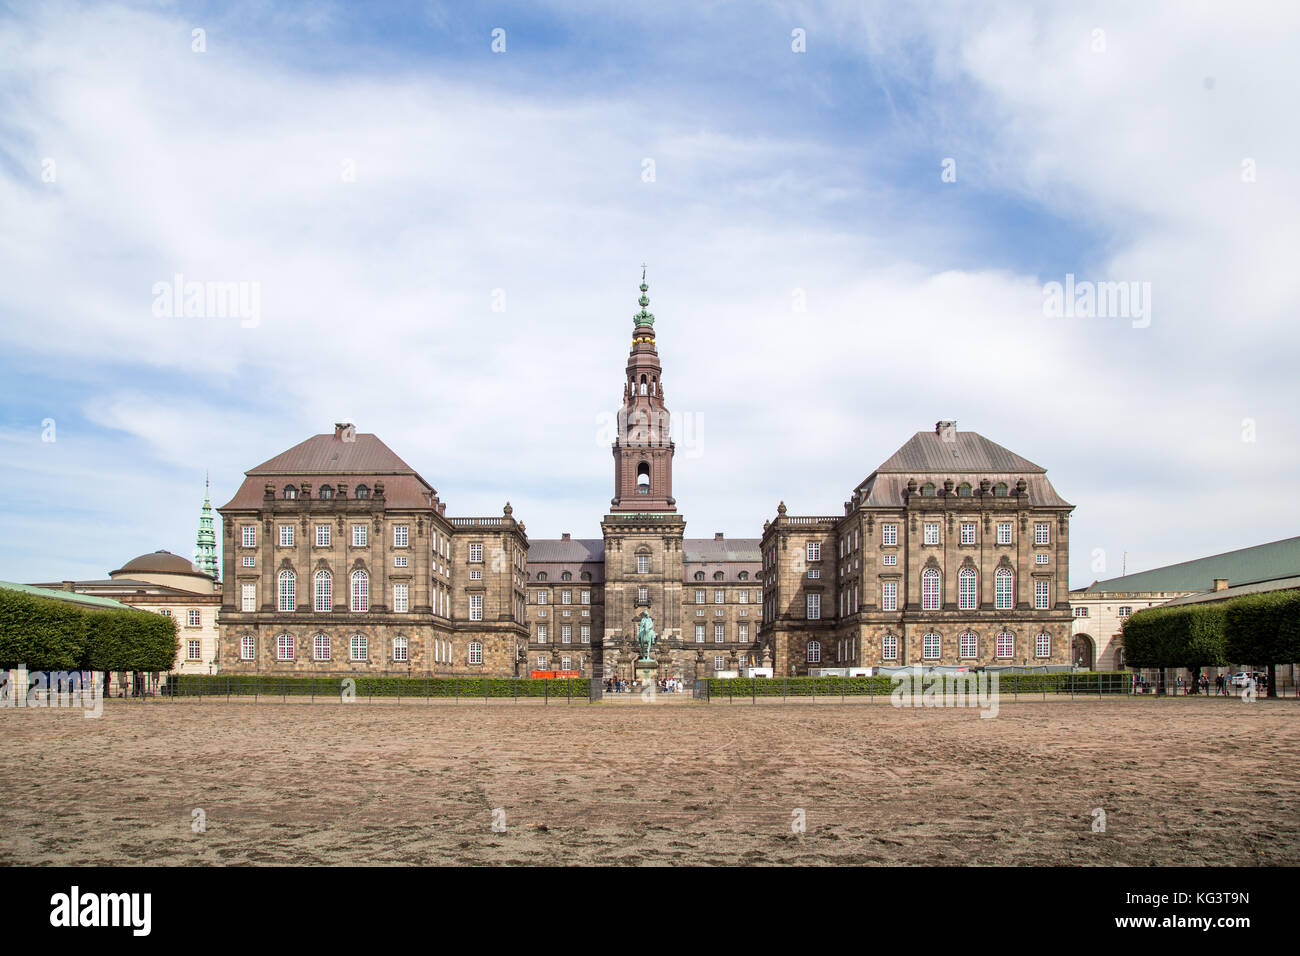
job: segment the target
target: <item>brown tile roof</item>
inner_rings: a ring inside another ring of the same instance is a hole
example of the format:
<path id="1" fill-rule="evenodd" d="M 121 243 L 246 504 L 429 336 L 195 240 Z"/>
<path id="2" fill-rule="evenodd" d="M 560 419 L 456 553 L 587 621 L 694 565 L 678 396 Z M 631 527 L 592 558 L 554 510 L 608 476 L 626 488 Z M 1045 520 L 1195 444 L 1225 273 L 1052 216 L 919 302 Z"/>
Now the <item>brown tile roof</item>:
<path id="1" fill-rule="evenodd" d="M 386 507 L 401 509 L 430 508 L 435 489 L 374 434 L 356 432 L 354 441 L 345 441 L 334 434 L 316 435 L 247 471 L 246 478 L 233 498 L 217 510 L 261 508 L 265 484 L 269 481 L 275 485 L 277 498 L 284 485 L 311 481 L 313 496 L 317 493 L 321 484 L 334 484 L 337 478 L 344 478 L 350 497 L 358 484 L 365 484 L 373 491 L 376 481 L 384 481 Z"/>

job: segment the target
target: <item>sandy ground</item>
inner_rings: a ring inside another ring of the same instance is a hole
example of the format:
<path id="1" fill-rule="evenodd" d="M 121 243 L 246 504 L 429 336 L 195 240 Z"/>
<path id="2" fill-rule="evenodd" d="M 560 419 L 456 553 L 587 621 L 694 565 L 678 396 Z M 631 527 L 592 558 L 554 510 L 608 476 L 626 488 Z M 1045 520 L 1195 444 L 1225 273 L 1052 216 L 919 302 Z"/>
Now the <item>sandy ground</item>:
<path id="1" fill-rule="evenodd" d="M 1003 704 L 996 719 L 980 719 L 976 710 L 915 710 L 836 704 L 515 705 L 108 702 L 100 720 L 65 711 L 0 709 L 0 864 L 816 864 L 1300 864 L 1300 706 L 1293 702 L 1110 700 Z M 193 833 L 194 809 L 205 812 L 207 832 Z M 1105 832 L 1093 832 L 1094 807 L 1105 810 Z M 492 830 L 495 808 L 504 810 L 504 833 Z M 801 809 L 807 832 L 793 832 Z"/>

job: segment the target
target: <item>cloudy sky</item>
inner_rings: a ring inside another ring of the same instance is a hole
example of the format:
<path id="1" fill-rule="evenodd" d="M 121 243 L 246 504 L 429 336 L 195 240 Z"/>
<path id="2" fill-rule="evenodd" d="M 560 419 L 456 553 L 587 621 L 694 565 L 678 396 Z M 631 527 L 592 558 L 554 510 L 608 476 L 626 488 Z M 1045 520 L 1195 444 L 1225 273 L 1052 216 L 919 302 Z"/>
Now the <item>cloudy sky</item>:
<path id="1" fill-rule="evenodd" d="M 97 576 L 158 547 L 192 556 L 206 471 L 216 506 L 231 498 L 245 470 L 343 419 L 380 436 L 436 487 L 454 515 L 497 514 L 508 499 L 533 536 L 596 536 L 613 488 L 605 420 L 618 406 L 642 262 L 646 262 L 667 396 L 679 431 L 674 487 L 691 535 L 757 536 L 782 499 L 794 513 L 839 514 L 852 487 L 917 431 L 949 417 L 1044 466 L 1073 512 L 1071 586 L 1168 563 L 1299 534 L 1297 356 L 1300 143 L 1294 46 L 1300 7 L 1281 3 L 950 4 L 690 3 L 376 4 L 54 4 L 10 5 L 0 29 L 0 580 L 33 581 Z M 1046 315 L 1045 285 L 1078 282 L 1125 282 L 1150 291 L 1147 317 Z M 155 290 L 179 274 L 188 282 L 246 283 L 259 294 L 257 317 L 162 315 Z"/>

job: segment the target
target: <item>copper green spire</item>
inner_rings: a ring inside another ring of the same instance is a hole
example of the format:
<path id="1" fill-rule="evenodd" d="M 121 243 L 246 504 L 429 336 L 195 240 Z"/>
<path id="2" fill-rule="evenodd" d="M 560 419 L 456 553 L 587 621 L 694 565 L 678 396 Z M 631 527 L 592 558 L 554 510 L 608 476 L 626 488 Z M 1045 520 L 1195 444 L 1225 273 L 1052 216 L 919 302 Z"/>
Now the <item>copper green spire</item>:
<path id="1" fill-rule="evenodd" d="M 642 280 L 640 286 L 641 295 L 638 302 L 642 310 L 634 315 L 634 324 L 637 326 L 648 326 L 653 327 L 654 323 L 654 317 L 652 313 L 648 312 L 649 298 L 647 294 L 648 290 L 648 286 L 645 279 L 646 273 L 646 267 L 643 262 L 643 271 Z"/>
<path id="2" fill-rule="evenodd" d="M 218 578 L 218 564 L 216 552 L 216 543 L 210 499 L 210 483 L 205 475 L 205 497 L 201 513 L 200 524 L 196 542 L 195 563 L 199 570 L 215 580 Z"/>

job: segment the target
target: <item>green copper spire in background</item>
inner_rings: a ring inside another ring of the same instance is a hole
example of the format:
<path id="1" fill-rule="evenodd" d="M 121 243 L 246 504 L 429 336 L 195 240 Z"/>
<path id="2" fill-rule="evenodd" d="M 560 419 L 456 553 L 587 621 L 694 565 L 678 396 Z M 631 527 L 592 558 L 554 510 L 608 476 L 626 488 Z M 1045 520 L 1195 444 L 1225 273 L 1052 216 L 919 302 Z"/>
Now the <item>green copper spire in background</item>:
<path id="1" fill-rule="evenodd" d="M 199 571 L 217 580 L 219 572 L 216 551 L 216 543 L 210 499 L 210 483 L 205 475 L 205 498 L 202 508 L 194 561 Z"/>
<path id="2" fill-rule="evenodd" d="M 642 280 L 640 286 L 641 295 L 638 301 L 642 311 L 634 315 L 634 326 L 648 326 L 653 327 L 654 323 L 654 315 L 647 310 L 650 302 L 647 294 L 648 290 L 648 286 L 645 280 L 645 271 L 646 267 L 643 262 L 643 271 Z"/>

